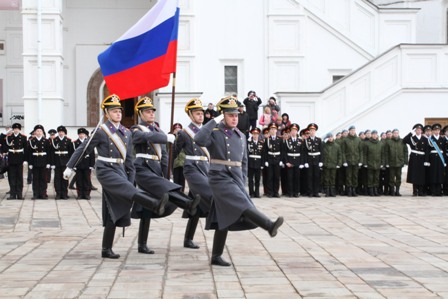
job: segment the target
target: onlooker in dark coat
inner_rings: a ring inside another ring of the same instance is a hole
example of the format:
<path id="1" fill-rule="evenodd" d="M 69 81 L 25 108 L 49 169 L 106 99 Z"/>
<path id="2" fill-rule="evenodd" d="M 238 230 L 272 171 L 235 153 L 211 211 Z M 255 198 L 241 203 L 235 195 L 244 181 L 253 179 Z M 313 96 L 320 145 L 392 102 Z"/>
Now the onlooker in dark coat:
<path id="1" fill-rule="evenodd" d="M 248 96 L 243 102 L 246 108 L 246 111 L 249 117 L 250 127 L 251 130 L 257 127 L 258 113 L 259 106 L 263 103 L 262 102 L 260 98 L 256 96 L 256 92 L 254 91 L 248 91 Z"/>

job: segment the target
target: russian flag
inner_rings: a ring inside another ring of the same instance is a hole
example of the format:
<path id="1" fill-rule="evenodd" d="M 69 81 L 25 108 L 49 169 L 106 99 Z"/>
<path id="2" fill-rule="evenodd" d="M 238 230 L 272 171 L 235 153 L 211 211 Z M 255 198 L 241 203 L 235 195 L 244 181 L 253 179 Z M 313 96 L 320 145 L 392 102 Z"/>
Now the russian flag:
<path id="1" fill-rule="evenodd" d="M 170 78 L 170 74 L 176 71 L 177 42 L 179 18 L 179 13 L 178 0 L 159 0 L 148 13 L 143 16 L 139 21 L 116 41 L 106 50 L 98 56 L 98 61 L 108 88 L 111 93 L 115 93 L 122 99 L 132 98 L 149 92 L 168 85 Z"/>

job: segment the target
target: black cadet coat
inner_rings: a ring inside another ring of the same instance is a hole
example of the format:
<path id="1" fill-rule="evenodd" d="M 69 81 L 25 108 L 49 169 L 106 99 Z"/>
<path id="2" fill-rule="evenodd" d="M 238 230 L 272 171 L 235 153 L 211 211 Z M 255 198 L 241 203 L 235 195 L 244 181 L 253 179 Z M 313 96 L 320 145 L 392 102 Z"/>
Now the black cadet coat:
<path id="1" fill-rule="evenodd" d="M 28 153 L 29 165 L 32 165 L 34 167 L 45 167 L 50 164 L 50 141 L 42 136 L 40 140 L 35 137 L 30 138 L 28 141 Z"/>
<path id="2" fill-rule="evenodd" d="M 284 164 L 289 163 L 293 165 L 294 166 L 299 166 L 304 164 L 304 152 L 302 140 L 298 137 L 296 137 L 294 142 L 291 138 L 286 139 L 283 144 L 283 160 Z"/>
<path id="3" fill-rule="evenodd" d="M 428 144 L 427 151 L 429 156 L 428 161 L 430 164 L 429 179 L 428 184 L 444 184 L 444 169 L 445 167 L 436 149 L 433 144 L 437 144 L 438 147 L 442 155 L 445 159 L 446 155 L 446 144 L 445 139 L 441 136 L 437 139 L 432 135 L 428 140 Z M 445 160 L 445 164 L 447 161 Z"/>
<path id="4" fill-rule="evenodd" d="M 74 151 L 74 146 L 73 148 L 72 140 L 66 136 L 62 139 L 58 136 L 54 137 L 56 138 L 50 139 L 51 147 L 51 165 L 53 165 L 57 167 L 65 167 L 70 158 Z"/>
<path id="5" fill-rule="evenodd" d="M 14 134 L 13 134 L 6 136 L 5 141 L 5 152 L 7 153 L 8 159 L 8 164 L 11 165 L 16 165 L 23 164 L 24 161 L 26 156 L 27 148 L 27 140 L 26 136 L 19 133 L 16 137 Z"/>
<path id="6" fill-rule="evenodd" d="M 255 142 L 251 137 L 247 144 L 248 154 L 248 168 L 253 169 L 259 169 L 263 166 L 264 162 L 262 159 L 263 151 L 263 146 L 264 142 L 260 141 Z"/>
<path id="7" fill-rule="evenodd" d="M 78 170 L 85 169 L 89 169 L 89 168 L 94 166 L 95 164 L 95 157 L 93 149 L 92 150 L 90 153 L 85 153 L 83 157 L 76 166 L 76 169 L 80 169 Z M 72 144 L 73 146 L 73 153 L 83 142 L 87 142 L 88 140 L 88 138 L 87 138 L 83 141 L 82 141 L 79 139 L 75 140 Z"/>
<path id="8" fill-rule="evenodd" d="M 314 140 L 310 137 L 305 140 L 304 145 L 304 151 L 305 155 L 304 159 L 304 163 L 308 163 L 310 166 L 315 165 L 313 166 L 320 164 L 318 163 L 323 162 L 323 143 L 321 139 L 322 138 L 314 137 Z"/>
<path id="9" fill-rule="evenodd" d="M 408 169 L 407 176 L 407 182 L 418 185 L 422 185 L 426 184 L 426 169 L 424 165 L 425 162 L 428 162 L 429 157 L 428 148 L 428 141 L 427 137 L 422 134 L 420 140 L 415 134 L 414 136 L 410 133 L 402 139 L 404 143 L 410 146 L 410 152 Z"/>

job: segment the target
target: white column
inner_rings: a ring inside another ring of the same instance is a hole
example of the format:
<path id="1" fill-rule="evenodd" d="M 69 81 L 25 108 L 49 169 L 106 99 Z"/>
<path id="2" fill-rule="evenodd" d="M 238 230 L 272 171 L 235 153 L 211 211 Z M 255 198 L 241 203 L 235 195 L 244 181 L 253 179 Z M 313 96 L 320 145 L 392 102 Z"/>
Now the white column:
<path id="1" fill-rule="evenodd" d="M 63 91 L 63 38 L 62 1 L 58 0 L 22 0 L 23 37 L 24 90 L 24 100 L 25 130 L 32 130 L 36 124 L 42 124 L 47 131 L 64 123 L 63 106 L 64 106 Z"/>

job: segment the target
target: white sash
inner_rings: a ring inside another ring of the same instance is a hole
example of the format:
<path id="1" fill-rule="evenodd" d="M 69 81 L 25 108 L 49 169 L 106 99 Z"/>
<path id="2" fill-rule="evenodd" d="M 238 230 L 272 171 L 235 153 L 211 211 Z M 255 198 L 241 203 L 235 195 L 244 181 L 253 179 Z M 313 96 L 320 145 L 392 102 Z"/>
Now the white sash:
<path id="1" fill-rule="evenodd" d="M 111 132 L 106 124 L 102 124 L 101 126 L 102 128 L 113 142 L 122 156 L 123 160 L 127 159 L 126 158 L 126 145 L 120 137 L 115 133 L 113 133 Z"/>
<path id="2" fill-rule="evenodd" d="M 162 149 L 160 144 L 158 144 L 150 143 L 150 144 L 156 153 L 160 161 L 162 157 Z M 138 126 L 142 131 L 146 133 L 150 133 L 151 131 L 147 127 L 142 125 L 138 125 Z"/>
<path id="3" fill-rule="evenodd" d="M 195 134 L 188 126 L 184 128 L 184 131 L 190 136 L 193 141 L 194 139 Z M 201 149 L 207 157 L 210 162 L 210 155 L 206 147 L 200 147 Z"/>

